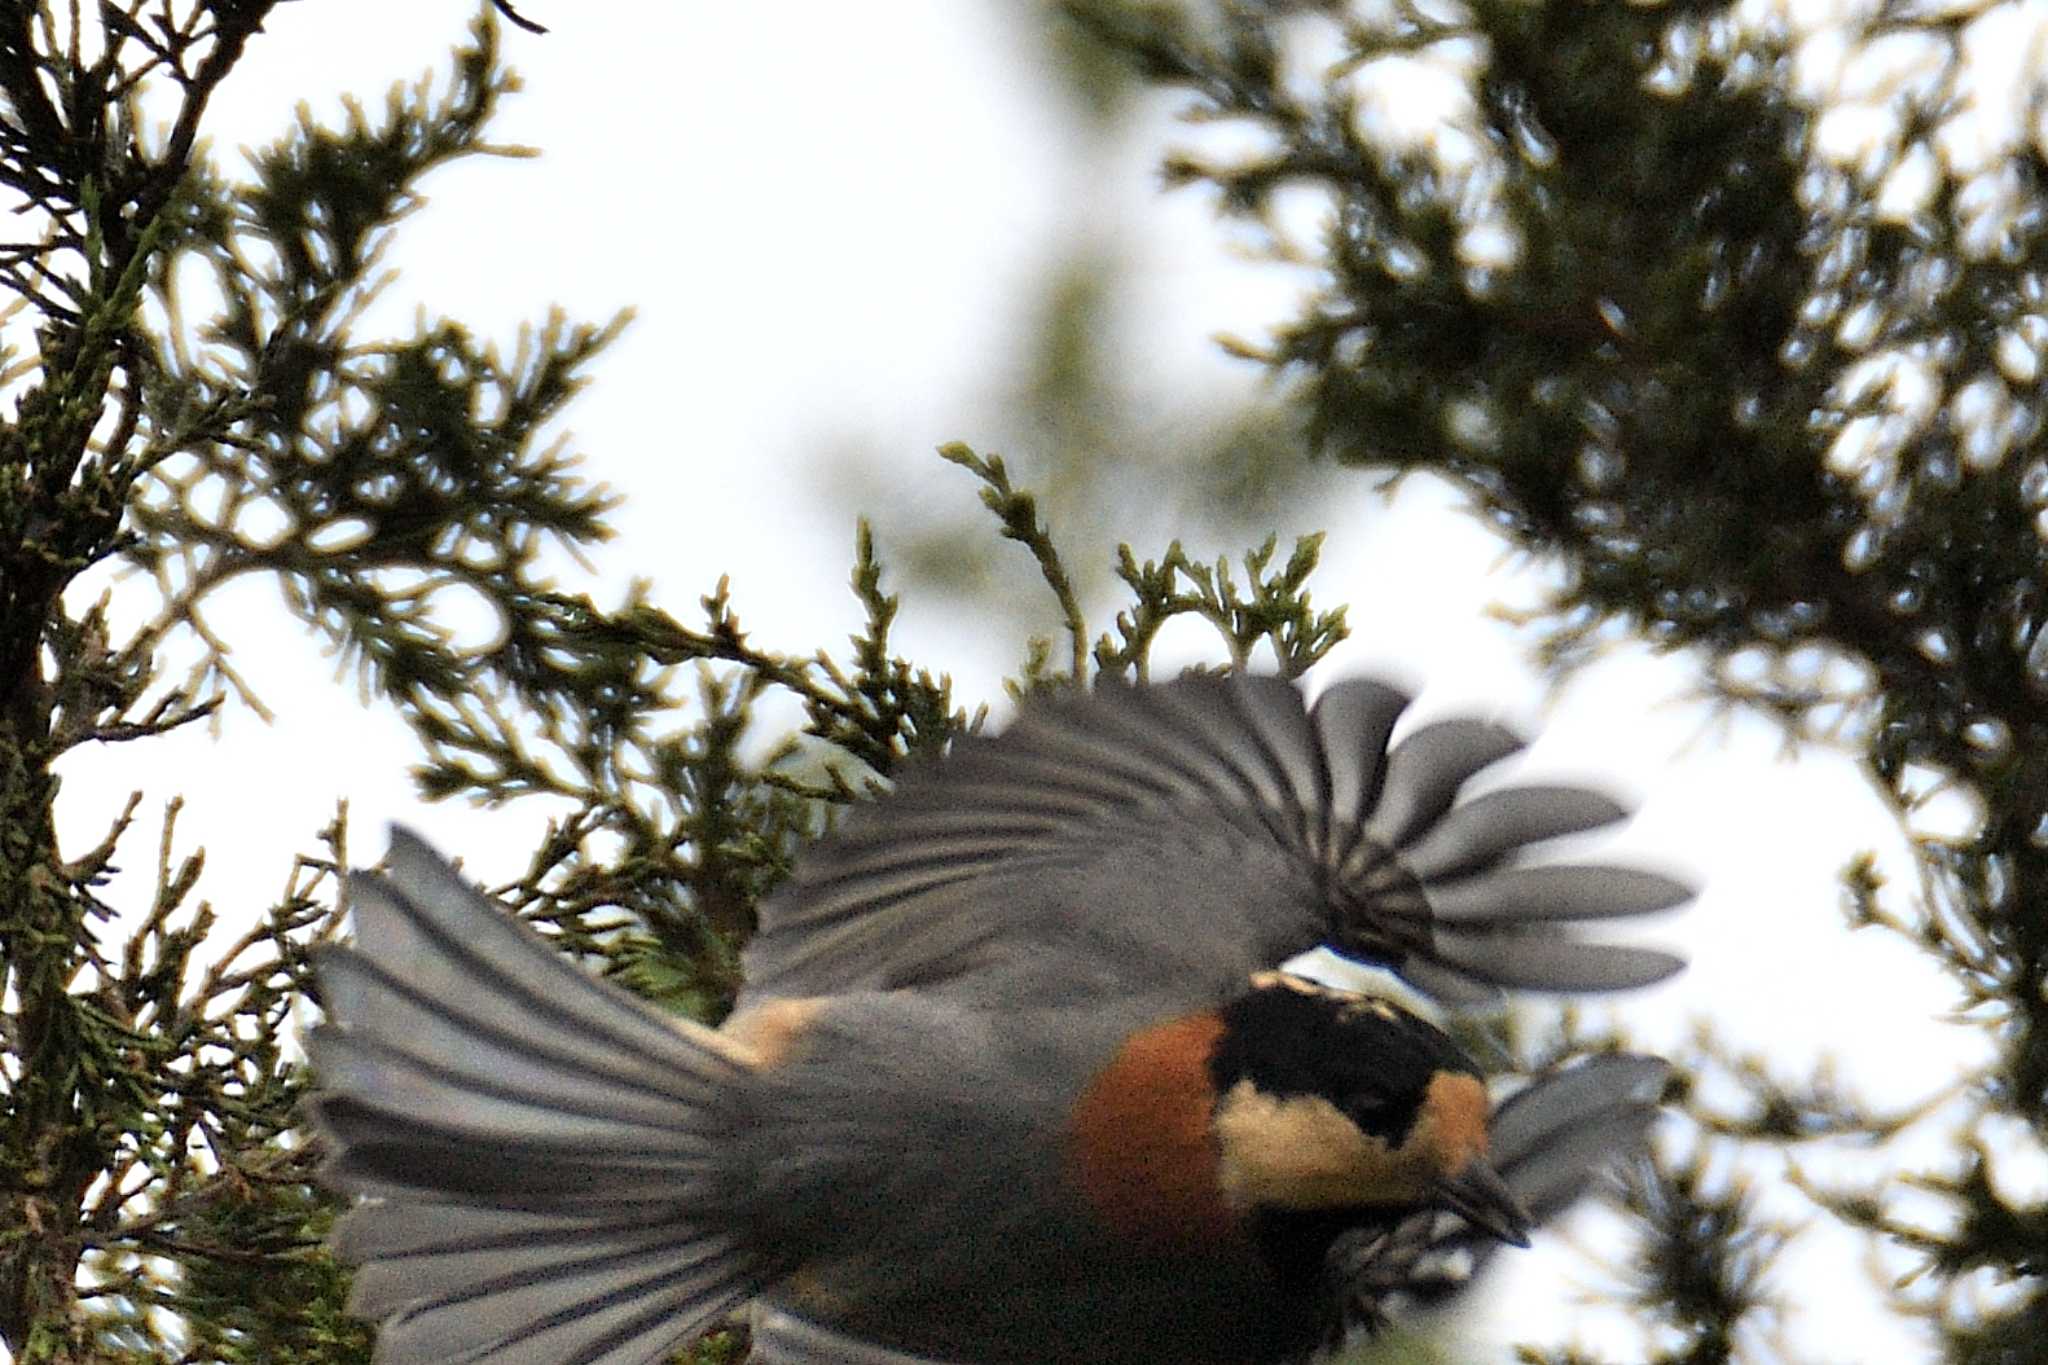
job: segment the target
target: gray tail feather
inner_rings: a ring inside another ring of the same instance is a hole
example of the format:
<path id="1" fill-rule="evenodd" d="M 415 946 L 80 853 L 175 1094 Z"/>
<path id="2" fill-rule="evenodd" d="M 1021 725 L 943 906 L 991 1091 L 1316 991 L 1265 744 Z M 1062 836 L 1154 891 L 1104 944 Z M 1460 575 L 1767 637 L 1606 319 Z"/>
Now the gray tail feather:
<path id="1" fill-rule="evenodd" d="M 616 987 L 586 974 L 472 888 L 413 835 L 395 830 L 387 875 L 350 878 L 356 946 L 323 948 L 316 962 L 327 1020 L 308 1041 L 319 1084 L 310 1113 L 332 1152 L 324 1177 L 338 1189 L 367 1197 L 337 1233 L 336 1252 L 359 1266 L 351 1310 L 379 1322 L 379 1365 L 490 1359 L 496 1365 L 634 1365 L 654 1361 L 755 1293 L 761 1279 L 757 1259 L 718 1226 L 732 1088 L 750 1060 L 729 1041 L 702 1027 L 663 1018 Z"/>
<path id="2" fill-rule="evenodd" d="M 757 1314 L 753 1324 L 748 1365 L 944 1365 L 931 1359 L 857 1340 L 827 1326 L 816 1323 L 779 1308 L 767 1308 Z"/>

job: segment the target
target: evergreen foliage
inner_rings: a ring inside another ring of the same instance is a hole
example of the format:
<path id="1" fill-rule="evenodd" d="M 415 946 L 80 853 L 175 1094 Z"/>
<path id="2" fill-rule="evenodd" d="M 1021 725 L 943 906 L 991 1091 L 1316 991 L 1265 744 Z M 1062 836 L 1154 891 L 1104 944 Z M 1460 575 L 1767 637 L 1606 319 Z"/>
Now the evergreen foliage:
<path id="1" fill-rule="evenodd" d="M 61 856 L 52 765 L 81 745 L 137 742 L 261 703 L 205 614 L 224 584 L 258 575 L 418 733 L 423 793 L 501 803 L 543 797 L 559 815 L 504 899 L 575 952 L 668 1008 L 715 1019 L 730 999 L 753 905 L 838 801 L 978 721 L 937 670 L 899 657 L 881 558 L 863 526 L 851 579 L 866 622 L 844 651 L 786 655 L 751 643 L 724 585 L 679 615 L 634 586 L 613 609 L 549 583 L 543 557 L 602 539 L 612 499 L 542 437 L 621 326 L 545 318 L 506 356 L 446 318 L 375 336 L 362 321 L 424 174 L 463 157 L 510 154 L 487 131 L 513 80 L 500 61 L 496 6 L 486 5 L 450 72 L 327 124 L 309 114 L 230 179 L 201 150 L 208 100 L 255 43 L 275 0 L 113 0 L 97 8 L 20 4 L 0 15 L 0 180 L 21 212 L 0 255 L 7 305 L 0 485 L 0 1339 L 18 1361 L 366 1361 L 368 1334 L 341 1311 L 346 1276 L 318 1249 L 335 1213 L 292 1118 L 306 1081 L 288 1043 L 309 944 L 335 932 L 334 871 L 353 862 L 344 812 L 290 868 L 277 903 L 220 929 L 167 817 L 149 908 L 120 935 L 107 896 L 139 793 L 85 854 Z M 1690 1124 L 1621 1196 L 1642 1231 L 1631 1303 L 1656 1361 L 1775 1360 L 1770 1323 L 1807 1296 L 1770 1276 L 1784 1238 L 1723 1175 L 1727 1148 L 1820 1153 L 1943 1121 L 1962 1134 L 1964 1161 L 1889 1184 L 1805 1184 L 1816 1212 L 1869 1235 L 1896 1305 L 1959 1363 L 2039 1359 L 2044 1214 L 1999 1196 L 1997 1134 L 2048 1126 L 2048 933 L 2031 900 L 2048 875 L 2048 609 L 2041 578 L 2048 481 L 2037 407 L 2047 333 L 2039 153 L 2027 135 L 1971 161 L 1953 136 L 1974 107 L 1958 76 L 1965 33 L 2000 7 L 1877 12 L 1858 41 L 1908 74 L 1866 97 L 1887 131 L 1849 162 L 1825 153 L 1827 106 L 1795 88 L 1790 30 L 1723 5 L 1478 1 L 1467 6 L 1072 2 L 1066 35 L 1107 118 L 1129 98 L 1104 56 L 1183 93 L 1197 119 L 1255 130 L 1257 152 L 1176 154 L 1168 173 L 1326 269 L 1320 294 L 1254 356 L 1298 384 L 1314 445 L 1345 464 L 1454 479 L 1511 542 L 1567 570 L 1543 629 L 1545 658 L 1562 670 L 1629 636 L 1696 652 L 1715 698 L 1779 716 L 1791 736 L 1850 746 L 1907 821 L 1927 773 L 1976 794 L 1984 817 L 1965 838 L 1918 837 L 1924 884 L 1889 889 L 1859 860 L 1843 874 L 1851 923 L 1904 935 L 1954 975 L 1998 1060 L 1922 1111 L 1879 1115 L 1825 1083 L 1792 1089 L 1705 1035 L 1687 1063 L 1744 1089 L 1739 1107 L 1687 1095 Z M 1207 622 L 1233 664 L 1257 652 L 1297 675 L 1343 634 L 1307 597 L 1318 542 L 1258 546 L 1237 565 L 1121 552 L 1108 616 L 1070 572 L 1036 503 L 996 457 L 948 447 L 1045 588 L 1059 632 L 1031 649 L 1018 688 L 1142 676 L 1160 627 L 1178 615 Z M 1377 95 L 1393 62 L 1428 67 L 1466 93 L 1433 141 L 1404 132 Z M 156 585 L 157 609 L 134 627 L 86 588 L 120 564 Z M 755 704 L 771 691 L 794 698 L 804 731 L 751 762 Z M 499 633 L 478 649 L 446 624 L 453 601 L 488 606 Z M 1304 249 L 1289 220 L 1304 193 L 1327 213 L 1328 232 Z M 1931 1224 L 1897 1211 L 1907 1183 L 1950 1212 Z M 197 642 L 200 665 L 180 678 L 161 663 L 172 644 Z M 1606 1039 L 1526 1039 L 1528 1062 Z M 1588 1360 L 1583 1351 L 1530 1346 L 1528 1361 Z M 745 1343 L 728 1336 L 692 1358 L 735 1359 Z"/>

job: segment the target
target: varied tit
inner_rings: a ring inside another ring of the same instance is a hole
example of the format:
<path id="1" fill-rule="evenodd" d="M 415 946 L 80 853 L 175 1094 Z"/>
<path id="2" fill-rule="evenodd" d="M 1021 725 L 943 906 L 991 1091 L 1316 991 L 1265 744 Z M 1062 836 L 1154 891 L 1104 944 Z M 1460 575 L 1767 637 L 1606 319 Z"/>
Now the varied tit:
<path id="1" fill-rule="evenodd" d="M 1340 682 L 1310 706 L 1276 678 L 1195 679 L 1034 700 L 1001 736 L 965 738 L 844 820 L 762 906 L 738 1007 L 720 1030 L 669 1019 L 576 966 L 472 889 L 413 837 L 397 835 L 384 874 L 350 880 L 356 942 L 318 959 L 325 1023 L 310 1041 L 320 1086 L 312 1107 L 335 1186 L 363 1197 L 334 1239 L 357 1270 L 354 1311 L 379 1322 L 378 1362 L 652 1363 L 752 1303 L 754 1360 L 774 1365 L 910 1362 L 1279 1362 L 1307 1359 L 1351 1323 L 1455 1283 L 1445 1265 L 1511 1241 L 1573 1200 L 1612 1155 L 1640 1141 L 1664 1073 L 1652 1058 L 1605 1058 L 1554 1074 L 1493 1109 L 1476 1067 L 1441 1030 L 1389 1000 L 1317 986 L 1275 968 L 1316 945 L 1384 965 L 1440 1000 L 1471 1002 L 1508 987 L 1598 991 L 1655 982 L 1680 966 L 1669 954 L 1577 937 L 1573 922 L 1664 910 L 1691 894 L 1671 879 L 1620 866 L 1526 865 L 1525 846 L 1617 821 L 1617 804 L 1577 787 L 1511 787 L 1461 801 L 1465 781 L 1519 746 L 1503 729 L 1467 718 L 1418 727 L 1388 749 L 1405 696 L 1370 680 Z"/>

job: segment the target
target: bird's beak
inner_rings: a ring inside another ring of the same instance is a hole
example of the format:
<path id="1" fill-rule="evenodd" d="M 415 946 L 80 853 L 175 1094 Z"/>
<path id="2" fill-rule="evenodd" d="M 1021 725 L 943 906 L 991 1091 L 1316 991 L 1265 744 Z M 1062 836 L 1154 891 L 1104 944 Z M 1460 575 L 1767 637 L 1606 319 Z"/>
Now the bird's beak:
<path id="1" fill-rule="evenodd" d="M 1528 1231 L 1534 1220 L 1497 1172 L 1484 1160 L 1474 1158 L 1457 1174 L 1439 1179 L 1433 1189 L 1437 1202 L 1466 1219 L 1477 1228 L 1507 1244 L 1519 1247 L 1529 1246 Z"/>

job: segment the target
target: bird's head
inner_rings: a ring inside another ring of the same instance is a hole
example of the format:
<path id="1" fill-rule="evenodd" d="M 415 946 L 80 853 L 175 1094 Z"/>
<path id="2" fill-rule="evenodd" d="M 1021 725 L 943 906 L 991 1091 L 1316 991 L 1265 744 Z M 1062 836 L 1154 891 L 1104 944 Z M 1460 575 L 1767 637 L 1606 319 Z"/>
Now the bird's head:
<path id="1" fill-rule="evenodd" d="M 1440 1207 L 1453 1210 L 1493 1237 L 1524 1246 L 1531 1219 L 1487 1161 L 1489 1100 L 1473 1064 L 1442 1031 L 1390 1002 L 1268 972 L 1221 1009 L 1175 1019 L 1133 1035 L 1081 1096 L 1070 1137 L 1071 1172 L 1098 1217 L 1130 1238 L 1189 1246 L 1248 1230 L 1295 1244 L 1289 1254 L 1311 1253 L 1348 1225 Z"/>
<path id="2" fill-rule="evenodd" d="M 1387 1000 L 1324 987 L 1282 973 L 1266 973 L 1218 1013 L 1222 1026 L 1209 1057 L 1218 1186 L 1228 1204 L 1243 1210 L 1271 1213 L 1408 1212 L 1430 1207 L 1450 1208 L 1493 1237 L 1524 1246 L 1531 1219 L 1487 1160 L 1489 1097 L 1473 1063 L 1442 1030 Z"/>

